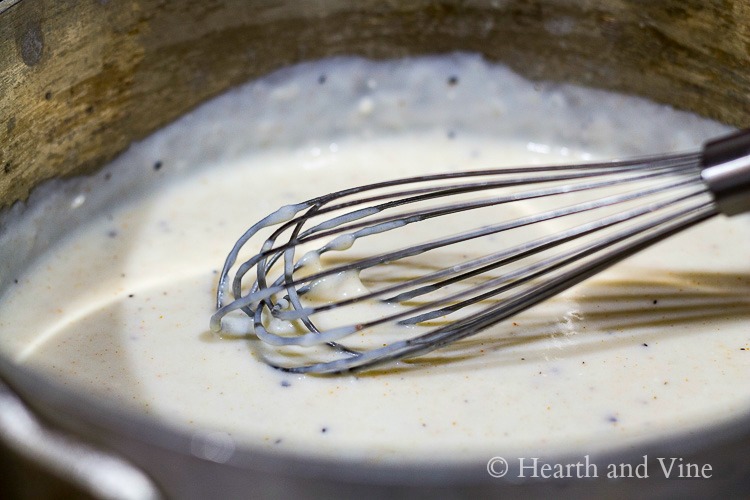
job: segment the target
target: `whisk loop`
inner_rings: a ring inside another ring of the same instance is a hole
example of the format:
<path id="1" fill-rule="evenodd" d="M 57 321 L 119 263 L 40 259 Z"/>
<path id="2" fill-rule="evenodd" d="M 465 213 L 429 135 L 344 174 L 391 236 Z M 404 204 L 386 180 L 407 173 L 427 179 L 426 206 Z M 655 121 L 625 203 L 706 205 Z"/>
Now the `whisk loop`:
<path id="1" fill-rule="evenodd" d="M 741 132 L 707 144 L 702 151 L 582 165 L 506 168 L 412 177 L 350 188 L 279 209 L 251 227 L 236 243 L 225 260 L 217 291 L 217 308 L 210 325 L 215 332 L 227 327 L 226 315 L 243 315 L 242 333 L 251 333 L 273 348 L 266 358 L 269 364 L 286 371 L 301 373 L 338 373 L 369 368 L 420 355 L 476 333 L 553 296 L 654 243 L 721 212 L 729 215 L 750 210 L 750 134 Z M 262 238 L 256 254 L 240 257 L 253 238 Z"/>

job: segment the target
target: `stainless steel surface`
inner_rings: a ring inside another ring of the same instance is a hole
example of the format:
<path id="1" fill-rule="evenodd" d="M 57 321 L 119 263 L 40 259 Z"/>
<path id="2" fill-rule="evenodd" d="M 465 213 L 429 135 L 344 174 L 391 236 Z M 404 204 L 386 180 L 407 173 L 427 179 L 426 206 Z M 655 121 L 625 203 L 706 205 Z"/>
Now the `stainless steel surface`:
<path id="1" fill-rule="evenodd" d="M 45 469 L 66 479 L 97 498 L 120 500 L 156 499 L 161 497 L 156 487 L 145 474 L 124 460 L 95 448 L 91 445 L 77 441 L 73 435 L 67 435 L 48 428 L 38 419 L 10 389 L 0 382 L 0 439 L 18 454 L 35 462 Z"/>
<path id="2" fill-rule="evenodd" d="M 732 135 L 728 137 L 715 140 L 706 145 L 703 161 L 702 177 L 711 190 L 722 213 L 729 215 L 736 215 L 750 210 L 750 133 L 745 130 Z"/>
<path id="3" fill-rule="evenodd" d="M 481 52 L 532 78 L 570 81 L 639 94 L 742 127 L 750 125 L 750 75 L 748 65 L 750 5 L 740 0 L 685 1 L 592 0 L 418 1 L 402 2 L 323 0 L 313 2 L 224 0 L 185 1 L 0 0 L 0 208 L 13 205 L 46 179 L 92 172 L 137 140 L 222 90 L 245 80 L 298 61 L 339 54 L 358 54 L 378 58 L 457 50 Z M 750 492 L 750 415 L 696 436 L 682 436 L 600 459 L 636 462 L 645 452 L 711 463 L 718 472 L 710 481 L 650 479 L 513 483 L 488 477 L 484 463 L 453 466 L 446 462 L 394 468 L 365 462 L 346 463 L 275 454 L 211 441 L 211 437 L 190 434 L 73 391 L 0 355 L 0 377 L 49 429 L 119 456 L 146 472 L 163 494 L 175 498 L 246 497 L 390 497 L 539 496 L 576 497 L 582 495 L 660 497 L 723 495 L 736 498 Z M 52 479 L 42 480 L 43 468 L 24 460 L 3 444 L 0 462 L 19 474 L 3 474 L 0 484 L 13 495 L 56 497 L 61 491 L 85 495 Z M 6 263 L 0 262 L 0 289 L 12 279 Z M 29 259 L 42 250 L 43 243 L 26 250 Z M 224 446 L 227 453 L 209 453 L 217 446 Z M 0 233 L 9 230 L 0 217 Z"/>

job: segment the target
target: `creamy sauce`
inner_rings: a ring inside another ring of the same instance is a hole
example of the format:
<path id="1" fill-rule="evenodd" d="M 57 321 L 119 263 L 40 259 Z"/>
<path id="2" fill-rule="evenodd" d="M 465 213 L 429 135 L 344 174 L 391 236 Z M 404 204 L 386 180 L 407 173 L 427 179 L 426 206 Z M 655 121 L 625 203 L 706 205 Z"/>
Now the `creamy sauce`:
<path id="1" fill-rule="evenodd" d="M 750 411 L 750 358 L 750 261 L 750 225 L 747 218 L 717 219 L 667 241 L 551 301 L 464 342 L 392 371 L 333 378 L 291 375 L 271 369 L 259 360 L 259 342 L 229 335 L 220 338 L 209 330 L 219 267 L 232 244 L 247 227 L 279 207 L 342 188 L 406 175 L 514 164 L 568 162 L 694 148 L 727 128 L 634 98 L 566 86 L 530 83 L 471 54 L 376 63 L 353 59 L 325 61 L 287 69 L 223 95 L 137 145 L 96 176 L 41 190 L 37 200 L 5 217 L 7 229 L 0 239 L 4 293 L 0 305 L 0 352 L 48 374 L 61 383 L 106 398 L 179 427 L 227 432 L 238 442 L 286 452 L 392 461 L 429 460 L 449 461 L 484 460 L 496 454 L 593 452 L 627 446 L 676 432 L 692 432 Z"/>

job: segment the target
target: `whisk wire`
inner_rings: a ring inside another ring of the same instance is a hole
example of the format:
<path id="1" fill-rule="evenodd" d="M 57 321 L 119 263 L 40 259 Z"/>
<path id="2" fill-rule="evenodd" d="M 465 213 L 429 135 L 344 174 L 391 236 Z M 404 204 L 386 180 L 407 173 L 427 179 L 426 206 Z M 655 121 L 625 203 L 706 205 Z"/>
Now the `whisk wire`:
<path id="1" fill-rule="evenodd" d="M 435 209 L 390 216 L 327 230 L 313 235 L 315 227 L 308 230 L 298 236 L 298 231 L 294 232 L 287 243 L 275 248 L 264 248 L 257 261 L 252 259 L 240 267 L 235 276 L 233 284 L 235 295 L 239 295 L 242 280 L 247 271 L 256 265 L 260 268 L 270 268 L 281 255 L 293 255 L 284 253 L 306 242 L 338 235 L 343 232 L 350 232 L 354 239 L 431 218 L 473 209 L 499 205 L 513 201 L 519 201 L 552 196 L 558 194 L 595 189 L 608 186 L 609 182 L 605 181 L 577 186 L 564 186 L 547 190 L 527 192 L 514 195 L 445 206 Z M 555 211 L 551 211 L 502 225 L 487 226 L 470 233 L 463 233 L 448 239 L 438 240 L 409 248 L 378 255 L 347 265 L 339 266 L 305 278 L 310 281 L 354 269 L 363 269 L 389 261 L 417 255 L 435 248 L 463 242 L 498 232 L 605 206 L 647 196 L 695 181 L 694 177 L 689 179 L 645 190 L 640 190 L 618 197 L 614 196 L 577 205 Z M 294 219 L 275 232 L 266 242 L 272 244 L 281 232 L 293 225 L 298 226 L 319 212 L 316 211 Z M 641 181 L 661 175 L 650 172 L 629 179 L 623 183 Z M 271 253 L 277 254 L 268 266 L 261 266 L 264 258 Z M 286 276 L 287 285 L 294 286 L 300 283 Z M 330 250 L 330 245 L 317 249 L 318 255 Z M 377 229 L 357 234 L 360 229 Z M 388 226 L 391 222 L 400 222 L 398 225 Z M 265 277 L 261 280 L 259 275 L 259 280 L 265 287 Z M 448 194 L 457 194 L 454 190 Z"/>
<path id="2" fill-rule="evenodd" d="M 210 322 L 216 332 L 223 327 L 222 319 L 238 309 L 252 322 L 251 332 L 265 344 L 283 349 L 306 349 L 327 344 L 332 354 L 295 350 L 288 363 L 265 360 L 274 367 L 296 373 L 335 373 L 365 369 L 423 354 L 470 336 L 565 290 L 654 243 L 719 213 L 715 192 L 702 180 L 704 152 L 698 152 L 573 166 L 558 165 L 455 172 L 387 181 L 347 189 L 281 208 L 249 228 L 234 245 L 224 263 L 217 292 L 217 310 Z M 472 255 L 456 256 L 448 252 L 476 239 L 493 246 L 491 239 L 503 234 L 520 241 Z M 258 252 L 239 264 L 230 282 L 229 276 L 246 244 L 261 231 L 273 225 Z M 336 291 L 328 298 L 324 282 L 345 278 L 355 272 L 357 286 L 355 292 Z M 383 249 L 366 248 L 363 257 L 351 249 L 359 239 L 382 243 L 386 233 L 401 234 Z M 445 234 L 419 241 L 405 228 L 422 223 Z M 350 251 L 355 258 L 328 264 L 323 255 Z M 385 272 L 399 265 L 412 274 L 391 282 Z M 490 214 L 493 222 L 481 224 L 474 214 Z M 453 233 L 454 224 L 475 226 Z M 228 288 L 234 297 L 231 303 L 223 303 Z M 255 279 L 248 285 L 246 277 L 255 268 Z M 510 217 L 501 217 L 506 206 Z"/>
<path id="3" fill-rule="evenodd" d="M 268 363 L 280 370 L 295 373 L 309 373 L 332 374 L 369 368 L 393 361 L 419 356 L 440 348 L 481 331 L 529 308 L 573 286 L 662 239 L 716 215 L 715 207 L 703 207 L 690 208 L 678 216 L 689 216 L 675 223 L 672 214 L 648 225 L 655 228 L 659 223 L 668 225 L 638 240 L 632 242 L 618 251 L 605 254 L 590 262 L 529 288 L 504 302 L 490 307 L 476 316 L 455 322 L 422 335 L 404 340 L 396 341 L 386 346 L 334 361 L 291 367 Z M 591 247 L 581 254 L 575 255 L 568 255 L 562 260 L 542 270 L 522 278 L 523 282 L 528 282 L 550 271 L 572 263 L 577 263 L 581 257 L 591 254 L 600 248 Z M 620 241 L 632 236 L 634 232 L 620 237 Z M 616 241 L 608 241 L 605 246 L 614 245 Z"/>

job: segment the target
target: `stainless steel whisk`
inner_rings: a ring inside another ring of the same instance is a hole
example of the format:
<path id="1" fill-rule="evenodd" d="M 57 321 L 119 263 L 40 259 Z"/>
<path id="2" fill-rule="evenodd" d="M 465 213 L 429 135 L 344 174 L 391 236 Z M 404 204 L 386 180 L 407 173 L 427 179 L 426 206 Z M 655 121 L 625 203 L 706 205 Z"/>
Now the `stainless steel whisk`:
<path id="1" fill-rule="evenodd" d="M 582 165 L 508 168 L 413 177 L 351 188 L 279 209 L 251 227 L 235 244 L 223 265 L 217 293 L 217 310 L 211 319 L 211 330 L 221 331 L 230 320 L 225 316 L 243 314 L 242 333 L 251 333 L 273 349 L 265 361 L 282 370 L 299 373 L 338 373 L 365 369 L 417 356 L 477 333 L 559 293 L 654 243 L 718 214 L 732 215 L 750 211 L 750 131 L 743 131 L 707 143 L 702 151 Z M 235 266 L 247 243 L 262 230 L 268 233 L 254 254 Z M 469 240 L 481 250 L 467 252 Z M 225 304 L 228 291 L 234 299 Z"/>

